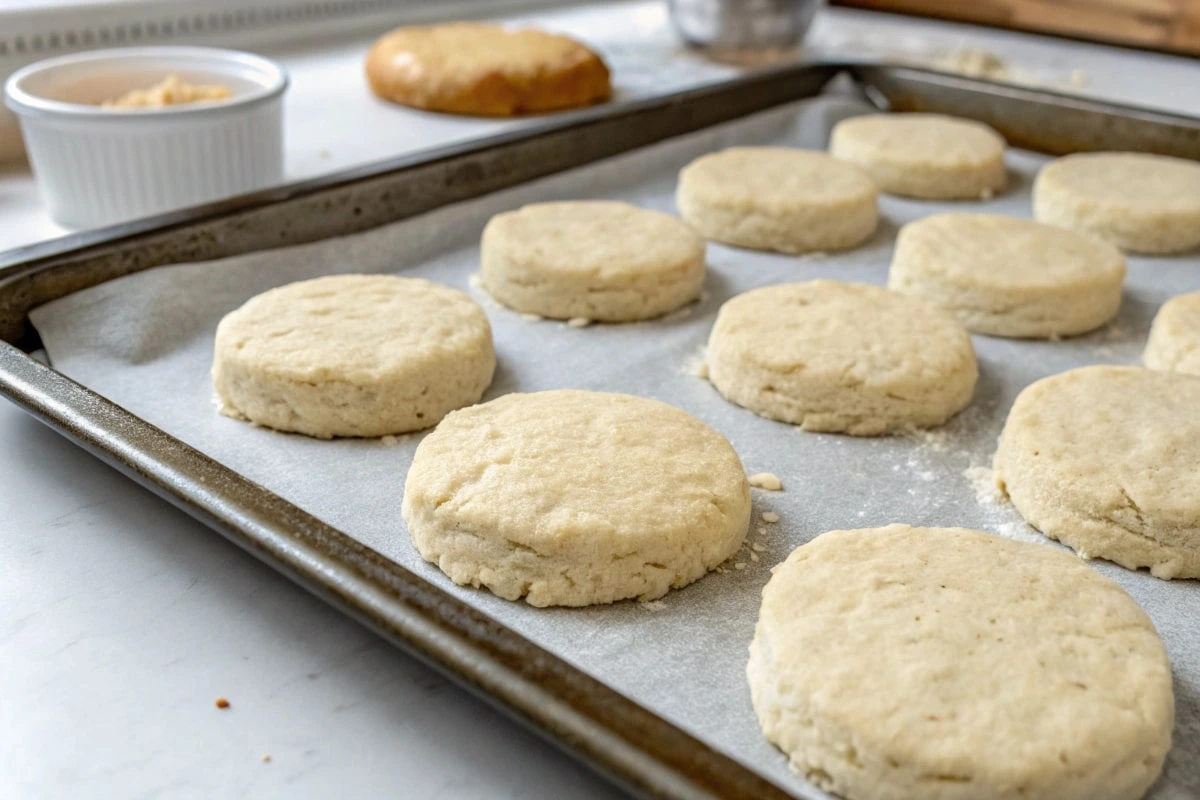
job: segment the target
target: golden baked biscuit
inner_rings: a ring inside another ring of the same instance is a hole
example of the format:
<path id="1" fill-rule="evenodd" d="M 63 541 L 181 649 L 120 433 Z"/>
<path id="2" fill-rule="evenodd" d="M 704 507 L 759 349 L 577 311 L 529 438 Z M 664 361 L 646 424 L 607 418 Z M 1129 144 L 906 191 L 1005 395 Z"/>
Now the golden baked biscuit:
<path id="1" fill-rule="evenodd" d="M 596 53 L 569 37 L 533 29 L 510 30 L 494 25 L 475 23 L 400 27 L 378 40 L 366 58 L 366 76 L 373 92 L 382 98 L 404 105 L 435 111 L 485 116 L 510 116 L 579 107 L 608 99 L 611 93 L 608 67 Z"/>

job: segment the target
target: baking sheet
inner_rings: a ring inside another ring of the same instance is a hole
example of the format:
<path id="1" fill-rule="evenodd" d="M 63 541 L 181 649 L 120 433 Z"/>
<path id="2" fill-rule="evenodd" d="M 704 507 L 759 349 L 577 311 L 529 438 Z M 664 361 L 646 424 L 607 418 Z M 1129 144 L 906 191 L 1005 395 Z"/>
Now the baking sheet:
<path id="1" fill-rule="evenodd" d="M 762 587 L 772 566 L 798 545 L 829 529 L 903 523 L 966 526 L 1052 546 L 989 490 L 986 468 L 1009 406 L 1019 390 L 1036 379 L 1085 363 L 1137 363 L 1152 316 L 1162 301 L 1175 294 L 1200 289 L 1200 257 L 1133 258 L 1119 319 L 1094 334 L 1057 343 L 974 337 L 982 374 L 972 406 L 944 428 L 912 437 L 872 439 L 805 433 L 730 405 L 693 372 L 717 309 L 725 299 L 759 285 L 823 277 L 883 284 L 896 231 L 905 222 L 952 206 L 883 197 L 881 228 L 868 244 L 847 254 L 788 257 L 711 245 L 705 299 L 660 321 L 576 329 L 554 321 L 530 321 L 491 302 L 471 284 L 478 265 L 478 235 L 491 215 L 535 200 L 611 197 L 670 212 L 676 174 L 692 157 L 733 144 L 772 143 L 823 148 L 832 123 L 867 108 L 847 98 L 827 97 L 798 103 L 353 237 L 218 261 L 160 268 L 102 284 L 37 309 L 31 316 L 57 369 L 409 568 L 802 797 L 827 797 L 788 772 L 784 757 L 763 740 L 750 706 L 743 669 Z M 494 329 L 499 365 L 488 399 L 508 392 L 567 387 L 622 391 L 665 400 L 703 419 L 731 438 L 749 472 L 772 471 L 785 482 L 783 493 L 755 492 L 755 519 L 770 509 L 782 518 L 759 534 L 753 527 L 746 547 L 719 572 L 653 603 L 628 602 L 590 609 L 535 609 L 454 584 L 414 553 L 399 515 L 404 475 L 420 436 L 325 442 L 255 428 L 215 414 L 208 374 L 213 331 L 221 316 L 268 287 L 323 274 L 378 271 L 418 275 L 468 291 L 483 303 Z M 1095 561 L 1095 569 L 1119 582 L 1154 619 L 1174 665 L 1177 718 L 1175 741 L 1163 778 L 1149 796 L 1162 800 L 1200 796 L 1200 581 L 1167 582 Z M 1012 190 L 969 209 L 1030 216 L 1029 188 L 1042 156 L 1013 151 L 1009 156 Z"/>

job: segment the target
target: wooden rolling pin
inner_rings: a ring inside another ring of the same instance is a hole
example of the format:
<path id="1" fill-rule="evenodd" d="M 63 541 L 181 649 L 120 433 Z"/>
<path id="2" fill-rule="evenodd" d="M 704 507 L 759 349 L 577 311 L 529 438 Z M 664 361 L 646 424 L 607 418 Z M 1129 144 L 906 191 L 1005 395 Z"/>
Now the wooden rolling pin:
<path id="1" fill-rule="evenodd" d="M 925 16 L 1031 32 L 1049 34 L 1195 56 L 1200 54 L 1200 0 L 830 0 L 833 5 Z"/>

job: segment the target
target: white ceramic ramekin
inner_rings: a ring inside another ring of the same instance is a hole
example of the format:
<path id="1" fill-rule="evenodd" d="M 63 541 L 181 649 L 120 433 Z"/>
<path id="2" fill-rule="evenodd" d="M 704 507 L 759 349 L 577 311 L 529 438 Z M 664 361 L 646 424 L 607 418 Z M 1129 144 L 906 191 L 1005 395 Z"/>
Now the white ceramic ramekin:
<path id="1" fill-rule="evenodd" d="M 5 84 L 5 104 L 19 116 L 29 160 L 53 220 L 68 227 L 95 227 L 205 202 L 281 183 L 284 174 L 282 97 L 289 81 L 283 69 L 268 59 L 242 52 L 212 48 L 163 46 L 92 51 L 39 61 L 14 73 Z M 225 85 L 233 95 L 222 101 L 152 108 L 110 109 L 97 105 L 130 90 L 154 86 L 171 73 L 190 83 Z"/>

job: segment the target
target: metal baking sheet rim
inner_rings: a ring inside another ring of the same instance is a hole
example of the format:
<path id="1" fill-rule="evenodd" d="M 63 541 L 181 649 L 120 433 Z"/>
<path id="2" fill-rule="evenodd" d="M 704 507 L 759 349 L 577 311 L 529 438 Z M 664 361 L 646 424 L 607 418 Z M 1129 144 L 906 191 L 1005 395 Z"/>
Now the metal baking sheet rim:
<path id="1" fill-rule="evenodd" d="M 593 109 L 528 131 L 419 155 L 273 191 L 0 254 L 0 394 L 85 449 L 401 647 L 639 795 L 662 798 L 789 798 L 795 796 L 410 572 L 166 433 L 28 356 L 10 341 L 31 343 L 26 334 L 26 312 L 49 300 L 129 273 L 197 257 L 220 257 L 214 230 L 256 211 L 296 212 L 307 201 L 389 176 L 401 181 L 407 173 L 504 150 L 591 134 L 594 148 L 523 175 L 513 170 L 448 193 L 428 208 L 385 208 L 386 220 L 358 211 L 335 233 L 323 228 L 306 241 L 374 226 L 818 93 L 841 71 L 849 71 L 876 105 L 893 109 L 936 111 L 990 121 L 1016 146 L 1057 154 L 1075 149 L 1147 149 L 1200 160 L 1200 120 L 905 67 L 818 63 L 775 70 L 732 82 L 610 108 Z M 664 129 L 645 132 L 641 142 L 601 146 L 605 124 L 633 118 L 670 117 Z M 171 248 L 146 247 L 146 237 L 190 236 L 196 240 L 169 261 L 153 261 Z M 1013 110 L 1057 110 L 1059 124 L 1023 125 Z M 110 256 L 87 272 L 87 259 Z M 248 251 L 297 241 L 263 242 Z"/>

